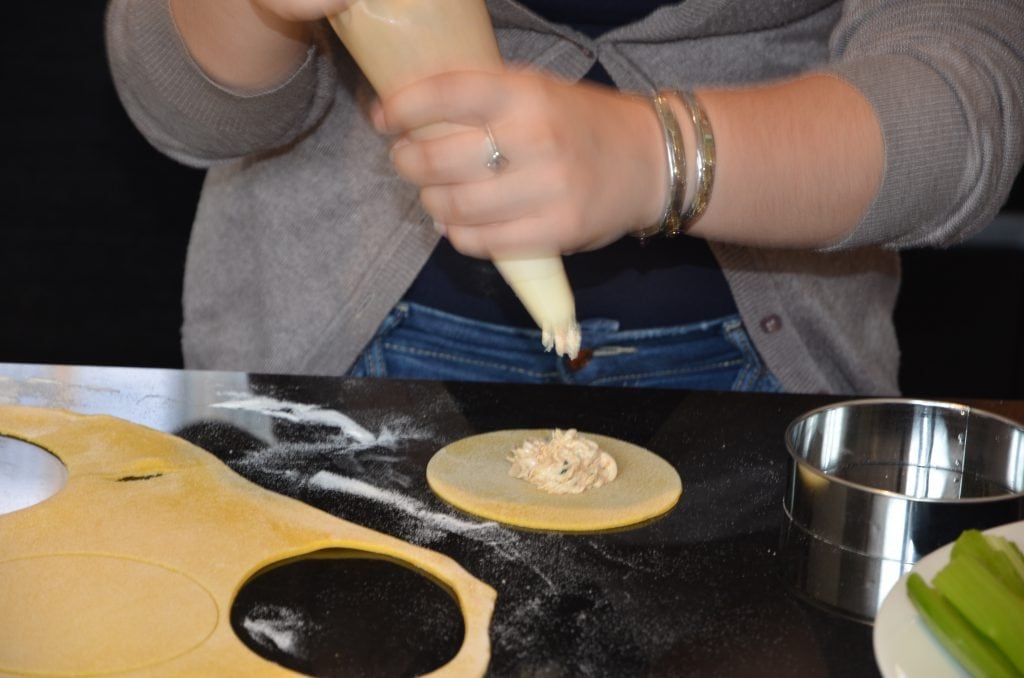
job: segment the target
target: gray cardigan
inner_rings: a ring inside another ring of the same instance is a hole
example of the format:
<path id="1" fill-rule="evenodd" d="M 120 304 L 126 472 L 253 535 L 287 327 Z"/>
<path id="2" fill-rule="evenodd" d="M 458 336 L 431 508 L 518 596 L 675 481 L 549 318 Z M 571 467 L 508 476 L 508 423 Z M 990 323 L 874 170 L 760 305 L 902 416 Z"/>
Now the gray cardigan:
<path id="1" fill-rule="evenodd" d="M 895 394 L 899 353 L 891 317 L 899 285 L 898 247 L 950 244 L 983 227 L 1003 204 L 1024 156 L 1024 2 L 1020 0 L 846 0 L 687 0 L 595 39 L 549 24 L 511 0 L 488 1 L 504 58 L 579 79 L 599 59 L 621 89 L 634 91 L 766 81 L 816 69 L 832 72 L 861 90 L 874 107 L 883 129 L 886 152 L 884 180 L 873 206 L 846 241 L 828 251 L 784 251 L 712 244 L 756 347 L 788 391 L 858 394 Z M 343 374 L 422 267 L 438 238 L 411 189 L 389 167 L 386 142 L 373 131 L 364 112 L 373 92 L 328 29 L 322 29 L 303 67 L 273 91 L 245 95 L 223 89 L 206 78 L 185 50 L 164 0 L 111 0 L 107 22 L 108 52 L 114 79 L 128 113 L 146 138 L 169 156 L 189 165 L 209 168 L 192 233 L 185 278 L 183 348 L 188 368 L 323 374 Z"/>

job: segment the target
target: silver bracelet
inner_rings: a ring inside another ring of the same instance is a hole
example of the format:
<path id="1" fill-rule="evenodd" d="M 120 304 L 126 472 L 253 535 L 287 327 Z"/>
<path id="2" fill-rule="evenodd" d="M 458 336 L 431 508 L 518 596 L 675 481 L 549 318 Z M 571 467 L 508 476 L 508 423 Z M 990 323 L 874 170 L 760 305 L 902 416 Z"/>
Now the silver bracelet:
<path id="1" fill-rule="evenodd" d="M 713 184 L 716 159 L 716 150 L 713 132 L 705 110 L 691 91 L 680 91 L 679 96 L 690 117 L 693 126 L 696 142 L 695 157 L 696 190 L 690 205 L 683 215 L 684 227 L 688 227 L 702 216 L 708 205 Z"/>
<path id="2" fill-rule="evenodd" d="M 646 239 L 662 234 L 670 238 L 682 232 L 685 223 L 683 213 L 686 191 L 686 160 L 681 128 L 668 100 L 670 93 L 658 92 L 650 99 L 658 117 L 663 136 L 668 166 L 668 196 L 666 205 L 660 222 L 651 226 L 632 232 L 635 237 Z"/>

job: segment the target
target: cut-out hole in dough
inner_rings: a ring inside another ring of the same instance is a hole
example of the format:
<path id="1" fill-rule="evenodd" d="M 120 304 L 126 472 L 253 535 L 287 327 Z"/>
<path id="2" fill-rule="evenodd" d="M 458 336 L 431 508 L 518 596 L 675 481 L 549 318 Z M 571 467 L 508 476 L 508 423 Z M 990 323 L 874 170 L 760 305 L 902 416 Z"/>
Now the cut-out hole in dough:
<path id="1" fill-rule="evenodd" d="M 448 589 L 426 574 L 399 561 L 360 551 L 334 549 L 279 563 L 256 574 L 242 588 L 231 606 L 231 627 L 246 646 L 259 655 L 292 670 L 312 676 L 358 675 L 408 676 L 425 674 L 449 662 L 461 647 L 465 630 L 458 604 Z"/>
<path id="2" fill-rule="evenodd" d="M 35 505 L 57 494 L 66 485 L 68 474 L 66 467 L 57 457 L 41 447 L 13 438 L 0 435 L 0 515 L 9 513 Z"/>

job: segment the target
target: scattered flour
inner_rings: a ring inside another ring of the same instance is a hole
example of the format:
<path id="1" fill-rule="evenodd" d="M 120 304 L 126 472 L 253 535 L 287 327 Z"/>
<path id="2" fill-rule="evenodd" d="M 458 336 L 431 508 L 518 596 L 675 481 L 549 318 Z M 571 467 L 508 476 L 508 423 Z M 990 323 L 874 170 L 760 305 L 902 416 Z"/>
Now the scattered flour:
<path id="1" fill-rule="evenodd" d="M 266 647 L 274 648 L 289 655 L 302 657 L 304 641 L 308 636 L 309 624 L 300 613 L 285 607 L 265 605 L 258 605 L 245 618 L 241 624 L 253 640 Z"/>
<path id="2" fill-rule="evenodd" d="M 437 436 L 412 423 L 410 418 L 392 417 L 386 426 L 378 423 L 379 434 L 340 411 L 241 392 L 220 392 L 224 400 L 213 406 L 221 409 L 254 413 L 312 426 L 327 425 L 342 432 L 335 435 L 320 433 L 315 441 L 276 441 L 230 462 L 232 468 L 253 479 L 260 478 L 263 484 L 290 495 L 300 485 L 319 490 L 362 498 L 394 510 L 401 519 L 383 531 L 411 543 L 427 546 L 441 541 L 451 534 L 456 534 L 483 548 L 486 553 L 522 573 L 531 573 L 549 596 L 560 587 L 540 556 L 520 534 L 495 522 L 466 519 L 433 509 L 425 500 L 409 495 L 406 491 L 416 484 L 409 474 L 408 458 L 401 451 L 404 444 L 414 440 L 431 440 Z"/>
<path id="3" fill-rule="evenodd" d="M 320 488 L 354 495 L 389 505 L 413 517 L 430 523 L 444 530 L 461 534 L 477 530 L 497 528 L 499 524 L 492 522 L 476 522 L 464 520 L 430 510 L 421 502 L 398 492 L 378 487 L 364 481 L 327 471 L 321 471 L 310 477 L 309 484 Z"/>
<path id="4" fill-rule="evenodd" d="M 512 563 L 533 573 L 544 583 L 548 591 L 557 590 L 557 584 L 538 564 L 536 559 L 518 534 L 493 521 L 471 521 L 430 510 L 423 502 L 398 492 L 376 486 L 361 480 L 326 471 L 321 471 L 310 477 L 309 484 L 314 487 L 361 497 L 387 505 L 398 510 L 412 519 L 415 525 L 414 534 L 396 535 L 415 543 L 427 544 L 445 533 L 454 533 L 482 545 L 501 560 Z"/>
<path id="5" fill-rule="evenodd" d="M 387 446 L 394 443 L 395 435 L 385 427 L 378 436 L 374 434 L 343 413 L 330 409 L 325 409 L 312 405 L 280 400 L 268 397 L 258 396 L 219 402 L 210 406 L 215 408 L 250 411 L 296 423 L 317 424 L 340 428 L 345 435 L 362 446 Z"/>

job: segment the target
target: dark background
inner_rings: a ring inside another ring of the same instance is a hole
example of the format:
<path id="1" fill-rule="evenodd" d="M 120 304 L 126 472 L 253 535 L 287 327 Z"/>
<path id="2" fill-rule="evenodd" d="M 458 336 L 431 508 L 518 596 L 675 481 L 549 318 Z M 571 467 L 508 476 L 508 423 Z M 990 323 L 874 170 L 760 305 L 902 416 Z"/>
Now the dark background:
<path id="1" fill-rule="evenodd" d="M 180 367 L 181 279 L 189 230 L 203 174 L 159 156 L 134 130 L 116 98 L 105 63 L 102 24 L 105 0 L 76 0 L 43 10 L 26 3 L 9 3 L 3 24 L 2 71 L 4 152 L 0 156 L 0 290 L 4 290 L 0 338 L 0 362 Z M 901 380 L 904 393 L 914 396 L 1024 398 L 1024 181 L 1020 180 L 1004 212 L 1005 222 L 1022 226 L 1015 244 L 984 239 L 949 250 L 919 250 L 904 252 L 905 281 L 896 318 L 904 355 Z"/>

